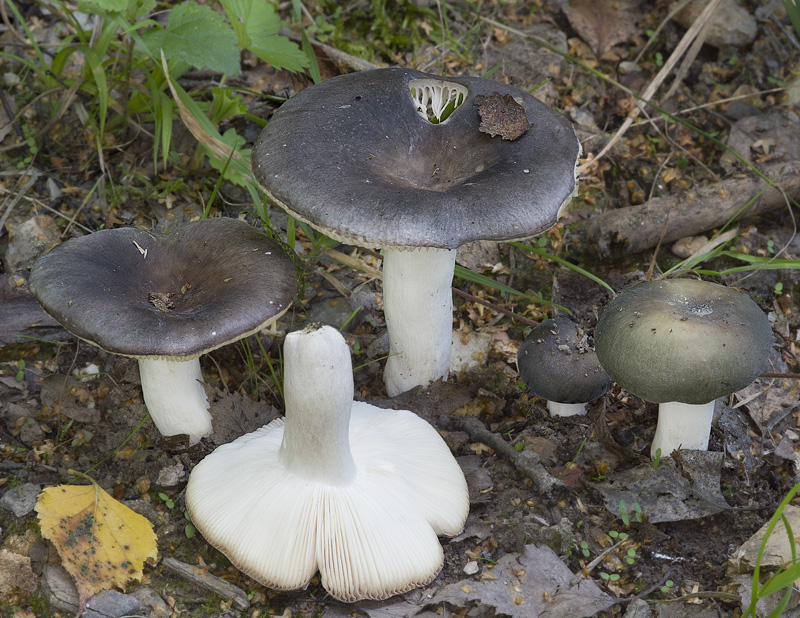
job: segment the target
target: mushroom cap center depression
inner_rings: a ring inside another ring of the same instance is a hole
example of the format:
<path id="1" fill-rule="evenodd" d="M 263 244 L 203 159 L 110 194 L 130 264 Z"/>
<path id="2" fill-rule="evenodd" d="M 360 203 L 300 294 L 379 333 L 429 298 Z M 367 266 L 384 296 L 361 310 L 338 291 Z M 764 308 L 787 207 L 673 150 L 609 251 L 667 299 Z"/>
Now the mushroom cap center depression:
<path id="1" fill-rule="evenodd" d="M 575 186 L 574 169 L 580 147 L 570 124 L 561 115 L 521 90 L 489 79 L 463 77 L 441 78 L 406 69 L 382 69 L 332 78 L 300 92 L 279 108 L 259 138 L 252 152 L 253 173 L 264 190 L 288 212 L 336 239 L 363 246 L 394 246 L 455 248 L 474 239 L 505 240 L 529 237 L 552 227 Z M 505 140 L 480 131 L 482 120 L 475 102 L 477 96 L 490 96 L 495 92 L 521 102 L 531 127 L 517 139 Z M 441 82 L 444 88 L 457 87 L 466 93 L 460 105 L 440 124 L 428 120 L 411 91 L 428 81 Z"/>

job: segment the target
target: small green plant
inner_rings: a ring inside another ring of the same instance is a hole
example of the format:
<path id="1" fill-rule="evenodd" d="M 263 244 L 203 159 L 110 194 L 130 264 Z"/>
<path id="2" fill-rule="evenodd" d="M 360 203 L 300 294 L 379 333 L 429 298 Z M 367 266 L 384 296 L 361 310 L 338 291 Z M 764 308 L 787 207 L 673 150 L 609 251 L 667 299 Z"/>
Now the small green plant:
<path id="1" fill-rule="evenodd" d="M 175 503 L 166 493 L 160 492 L 157 494 L 159 499 L 163 501 L 166 507 L 171 510 L 175 507 Z"/>
<path id="2" fill-rule="evenodd" d="M 620 513 L 620 518 L 626 527 L 630 525 L 630 512 L 627 504 L 624 499 L 620 499 L 618 506 Z M 643 513 L 641 507 L 638 502 L 634 502 L 632 506 L 634 519 L 640 524 L 643 520 Z"/>
<path id="3" fill-rule="evenodd" d="M 15 374 L 15 380 L 18 382 L 22 382 L 24 378 L 25 361 L 21 359 L 17 363 L 17 370 Z"/>
<path id="4" fill-rule="evenodd" d="M 662 453 L 660 448 L 658 448 L 651 462 L 651 464 L 653 468 L 657 468 L 660 464 Z"/>
<path id="5" fill-rule="evenodd" d="M 800 578 L 800 561 L 797 556 L 795 536 L 788 520 L 784 514 L 784 510 L 800 490 L 800 483 L 798 483 L 788 493 L 779 505 L 769 522 L 757 554 L 753 573 L 751 598 L 750 603 L 741 618 L 757 618 L 756 607 L 759 600 L 770 595 L 783 590 L 784 594 L 775 609 L 769 614 L 768 618 L 779 618 L 788 604 L 793 591 L 795 582 Z M 763 555 L 768 541 L 779 522 L 783 523 L 789 542 L 791 553 L 791 560 L 770 576 L 764 584 L 760 584 L 760 578 Z"/>
<path id="6" fill-rule="evenodd" d="M 783 293 L 783 283 L 781 282 L 777 282 L 774 287 L 774 292 L 777 297 Z"/>
<path id="7" fill-rule="evenodd" d="M 620 575 L 616 573 L 610 574 L 602 571 L 598 573 L 598 574 L 601 578 L 607 582 L 614 582 L 620 579 Z"/>
<path id="8" fill-rule="evenodd" d="M 582 540 L 579 544 L 580 549 L 583 556 L 587 558 L 590 556 L 590 552 L 588 542 L 584 540 Z"/>
<path id="9" fill-rule="evenodd" d="M 660 587 L 660 591 L 664 594 L 668 594 L 673 588 L 674 584 L 673 580 L 669 579 Z"/>
<path id="10" fill-rule="evenodd" d="M 195 536 L 197 531 L 195 527 L 191 521 L 191 517 L 188 511 L 184 509 L 184 518 L 188 521 L 184 529 L 185 535 L 187 539 L 191 539 Z"/>

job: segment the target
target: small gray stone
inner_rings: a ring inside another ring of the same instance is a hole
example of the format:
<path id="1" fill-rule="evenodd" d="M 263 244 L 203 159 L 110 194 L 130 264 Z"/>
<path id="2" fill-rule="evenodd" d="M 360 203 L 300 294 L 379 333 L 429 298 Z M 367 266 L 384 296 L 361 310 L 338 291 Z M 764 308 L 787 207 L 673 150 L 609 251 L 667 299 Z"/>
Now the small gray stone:
<path id="1" fill-rule="evenodd" d="M 629 604 L 623 618 L 649 618 L 653 615 L 647 602 L 642 599 L 637 599 Z"/>
<path id="2" fill-rule="evenodd" d="M 44 432 L 36 421 L 32 418 L 29 417 L 24 420 L 20 430 L 19 439 L 23 444 L 30 445 L 36 442 L 43 440 L 45 436 Z"/>
<path id="3" fill-rule="evenodd" d="M 135 590 L 130 594 L 140 601 L 141 610 L 151 618 L 167 618 L 171 615 L 171 611 L 168 607 L 166 602 L 151 588 L 147 587 L 143 587 Z"/>
<path id="4" fill-rule="evenodd" d="M 134 612 L 139 609 L 141 605 L 139 600 L 135 596 L 128 594 L 124 594 L 116 590 L 103 590 L 90 599 L 87 603 L 86 609 L 83 615 L 84 618 L 118 618 L 127 614 Z"/>
<path id="5" fill-rule="evenodd" d="M 53 564 L 46 564 L 43 569 L 42 586 L 42 590 L 52 609 L 64 612 L 68 612 L 71 616 L 76 613 L 79 606 L 79 598 L 77 590 L 70 575 L 62 566 Z"/>
<path id="6" fill-rule="evenodd" d="M 61 231 L 53 218 L 47 215 L 36 215 L 16 227 L 9 226 L 9 243 L 5 258 L 6 271 L 10 273 L 16 272 L 30 268 L 38 257 L 59 244 Z"/>
<path id="7" fill-rule="evenodd" d="M 0 500 L 0 506 L 13 512 L 16 517 L 20 518 L 25 516 L 32 511 L 35 505 L 37 497 L 41 491 L 41 486 L 31 483 L 25 483 L 7 491 Z"/>
<path id="8" fill-rule="evenodd" d="M 177 485 L 182 481 L 186 474 L 182 462 L 174 458 L 174 462 L 161 469 L 156 480 L 156 484 L 162 487 L 173 487 Z"/>

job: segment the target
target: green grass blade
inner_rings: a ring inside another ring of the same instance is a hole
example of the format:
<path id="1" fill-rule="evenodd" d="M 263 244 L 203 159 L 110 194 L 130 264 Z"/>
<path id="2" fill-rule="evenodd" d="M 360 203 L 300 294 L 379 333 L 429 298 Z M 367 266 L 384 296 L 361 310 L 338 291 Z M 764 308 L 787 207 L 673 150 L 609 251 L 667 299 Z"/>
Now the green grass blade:
<path id="1" fill-rule="evenodd" d="M 527 299 L 535 303 L 553 307 L 570 314 L 572 313 L 566 308 L 546 300 L 540 296 L 535 296 L 521 292 L 482 274 L 474 272 L 459 265 L 455 265 L 454 275 L 467 281 L 489 288 L 495 289 L 501 292 Z"/>
<path id="2" fill-rule="evenodd" d="M 613 288 L 603 280 L 589 272 L 569 262 L 547 252 L 542 249 L 514 241 L 507 244 L 511 245 L 534 254 L 539 255 L 557 263 L 597 283 L 608 290 L 613 294 L 616 294 Z"/>

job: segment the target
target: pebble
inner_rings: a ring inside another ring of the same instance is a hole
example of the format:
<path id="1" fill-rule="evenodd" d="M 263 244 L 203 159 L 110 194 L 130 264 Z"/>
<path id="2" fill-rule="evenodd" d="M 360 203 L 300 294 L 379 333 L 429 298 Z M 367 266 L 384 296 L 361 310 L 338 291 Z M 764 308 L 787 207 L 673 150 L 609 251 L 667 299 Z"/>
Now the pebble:
<path id="1" fill-rule="evenodd" d="M 30 445 L 36 442 L 43 440 L 45 436 L 44 432 L 36 421 L 32 418 L 29 417 L 24 420 L 20 430 L 19 439 L 23 444 Z"/>
<path id="2" fill-rule="evenodd" d="M 737 4 L 735 0 L 721 0 L 711 20 L 712 21 L 705 43 L 717 48 L 734 47 L 738 48 L 746 46 L 753 42 L 757 33 L 758 25 L 754 16 L 747 10 Z M 683 27 L 689 28 L 707 4 L 705 0 L 692 0 L 687 6 L 676 15 L 674 19 Z"/>
<path id="3" fill-rule="evenodd" d="M 171 611 L 168 607 L 166 601 L 159 596 L 152 588 L 146 587 L 141 587 L 130 593 L 139 601 L 142 612 L 146 614 L 151 618 L 169 618 Z"/>
<path id="4" fill-rule="evenodd" d="M 13 512 L 16 517 L 21 518 L 25 516 L 32 511 L 35 505 L 37 497 L 41 491 L 40 485 L 29 483 L 25 483 L 7 491 L 0 500 L 0 506 Z"/>
<path id="5" fill-rule="evenodd" d="M 139 609 L 141 605 L 139 600 L 134 596 L 130 594 L 124 594 L 116 590 L 111 589 L 102 591 L 90 599 L 87 603 L 87 608 L 83 614 L 83 618 L 119 618 L 135 612 Z"/>
<path id="6" fill-rule="evenodd" d="M 9 242 L 4 264 L 7 272 L 11 273 L 29 269 L 38 257 L 48 251 L 59 243 L 61 231 L 53 218 L 47 215 L 38 215 L 27 220 L 14 229 L 9 229 Z"/>
<path id="7" fill-rule="evenodd" d="M 73 614 L 77 612 L 79 605 L 78 593 L 71 576 L 61 565 L 48 564 L 44 566 L 42 581 L 42 590 L 52 609 Z M 103 590 L 88 601 L 81 618 L 119 618 L 136 612 L 141 606 L 140 600 L 131 594 L 124 594 L 116 590 Z"/>
<path id="8" fill-rule="evenodd" d="M 161 469 L 156 480 L 156 484 L 162 487 L 173 487 L 179 484 L 183 479 L 186 473 L 185 472 L 183 464 L 179 460 L 175 460 L 175 463 L 168 465 Z"/>

